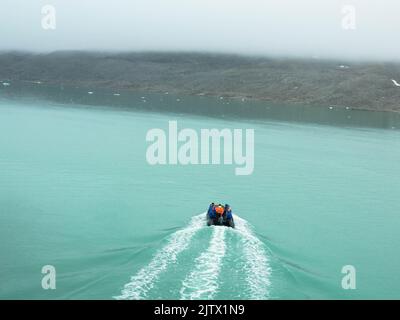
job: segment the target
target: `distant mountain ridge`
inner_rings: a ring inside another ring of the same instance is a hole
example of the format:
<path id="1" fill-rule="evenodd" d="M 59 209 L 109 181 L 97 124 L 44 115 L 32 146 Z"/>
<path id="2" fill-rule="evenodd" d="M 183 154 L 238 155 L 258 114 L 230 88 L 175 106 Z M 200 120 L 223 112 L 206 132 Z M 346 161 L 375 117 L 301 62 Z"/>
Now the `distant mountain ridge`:
<path id="1" fill-rule="evenodd" d="M 43 54 L 38 54 L 23 52 L 0 52 L 0 81 L 37 81 L 93 88 L 119 88 L 155 92 L 167 92 L 194 95 L 205 95 L 264 100 L 276 103 L 344 107 L 360 109 L 400 112 L 400 87 L 395 83 L 400 83 L 400 63 L 356 63 L 310 59 L 283 59 L 207 53 L 179 53 L 149 52 L 115 53 L 66 51 Z"/>

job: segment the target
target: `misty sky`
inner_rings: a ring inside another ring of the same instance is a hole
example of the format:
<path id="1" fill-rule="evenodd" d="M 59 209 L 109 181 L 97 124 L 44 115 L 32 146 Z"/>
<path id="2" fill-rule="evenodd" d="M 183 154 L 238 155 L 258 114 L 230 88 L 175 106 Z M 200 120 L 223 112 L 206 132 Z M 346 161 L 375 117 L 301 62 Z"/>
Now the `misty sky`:
<path id="1" fill-rule="evenodd" d="M 400 0 L 218 0 L 0 0 L 1 8 L 0 50 L 18 49 L 40 51 L 69 50 L 112 50 L 116 51 L 137 50 L 211 51 L 236 53 L 333 58 L 400 60 Z M 53 5 L 56 10 L 56 30 L 46 30 L 42 28 L 42 5 Z M 356 10 L 355 30 L 342 28 L 343 15 L 342 10 L 344 5 L 352 5 Z"/>

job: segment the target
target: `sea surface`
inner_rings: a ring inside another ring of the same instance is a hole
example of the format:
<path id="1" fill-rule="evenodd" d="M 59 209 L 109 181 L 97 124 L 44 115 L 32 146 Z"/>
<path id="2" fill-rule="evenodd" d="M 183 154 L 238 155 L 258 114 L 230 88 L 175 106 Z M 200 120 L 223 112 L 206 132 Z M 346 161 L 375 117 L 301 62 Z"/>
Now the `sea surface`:
<path id="1" fill-rule="evenodd" d="M 389 114 L 333 109 L 325 106 L 316 118 L 310 110 L 293 114 L 284 119 L 285 109 L 255 117 L 230 117 L 227 108 L 210 116 L 181 112 L 185 105 L 214 110 L 229 100 L 217 98 L 180 97 L 169 94 L 138 94 L 127 97 L 108 93 L 107 98 L 98 98 L 99 92 L 57 92 L 58 98 L 24 96 L 10 87 L 0 89 L 0 299 L 325 299 L 400 299 L 400 135 L 398 118 Z M 168 121 L 176 120 L 179 128 L 255 129 L 254 173 L 246 176 L 235 176 L 234 165 L 150 165 L 146 160 L 146 133 L 153 128 L 168 129 Z M 204 213 L 211 201 L 231 204 L 237 228 L 206 227 Z M 56 274 L 56 290 L 42 289 L 42 268 L 47 265 L 55 266 Z M 342 267 L 352 265 L 356 272 L 356 288 L 348 291 L 342 287 Z M 171 111 L 171 104 L 179 105 L 177 112 L 164 112 L 163 107 Z M 153 107 L 151 112 L 146 111 L 145 103 Z M 124 103 L 111 103 L 125 98 Z"/>

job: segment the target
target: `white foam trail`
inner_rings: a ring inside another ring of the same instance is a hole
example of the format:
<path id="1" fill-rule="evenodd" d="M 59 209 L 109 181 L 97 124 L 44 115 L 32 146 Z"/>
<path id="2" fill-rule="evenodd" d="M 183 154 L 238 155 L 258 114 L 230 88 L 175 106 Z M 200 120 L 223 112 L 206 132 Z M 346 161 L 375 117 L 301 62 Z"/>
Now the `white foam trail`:
<path id="1" fill-rule="evenodd" d="M 188 226 L 183 229 L 177 231 L 171 235 L 166 245 L 157 252 L 149 264 L 141 269 L 139 271 L 136 275 L 132 276 L 129 283 L 125 284 L 120 296 L 113 297 L 116 299 L 123 300 L 136 300 L 145 299 L 149 290 L 153 287 L 155 282 L 161 273 L 166 270 L 167 266 L 171 263 L 176 262 L 177 256 L 188 247 L 189 243 L 192 238 L 205 224 L 205 212 L 192 218 Z"/>
<path id="2" fill-rule="evenodd" d="M 235 223 L 236 227 L 235 230 L 241 235 L 241 239 L 243 243 L 243 252 L 245 260 L 245 264 L 246 280 L 249 286 L 250 295 L 249 299 L 256 300 L 268 299 L 269 295 L 269 288 L 271 284 L 270 279 L 271 270 L 268 261 L 268 257 L 264 249 L 264 246 L 261 240 L 256 237 L 253 232 L 247 221 L 235 215 Z"/>
<path id="3" fill-rule="evenodd" d="M 226 227 L 215 226 L 214 228 L 208 249 L 195 259 L 195 269 L 183 280 L 180 292 L 182 300 L 207 299 L 212 299 L 218 291 L 218 278 L 221 267 L 223 257 L 224 257 L 226 249 L 225 242 L 225 235 Z"/>

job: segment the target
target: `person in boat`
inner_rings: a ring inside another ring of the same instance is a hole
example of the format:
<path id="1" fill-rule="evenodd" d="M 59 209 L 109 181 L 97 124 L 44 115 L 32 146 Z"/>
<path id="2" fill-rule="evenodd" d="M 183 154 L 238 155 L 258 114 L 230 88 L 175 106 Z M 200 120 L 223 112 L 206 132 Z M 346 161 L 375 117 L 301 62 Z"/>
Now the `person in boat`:
<path id="1" fill-rule="evenodd" d="M 234 227 L 234 224 L 232 210 L 230 206 L 231 205 L 225 204 L 224 211 L 224 224 L 231 227 Z"/>
<path id="2" fill-rule="evenodd" d="M 215 205 L 214 203 L 211 203 L 209 206 L 207 213 L 207 215 L 209 219 L 214 220 L 216 218 Z"/>
<path id="3" fill-rule="evenodd" d="M 224 209 L 224 207 L 220 204 L 216 205 L 215 203 L 211 203 L 209 206 L 207 213 L 208 225 L 218 225 L 222 224 Z"/>

